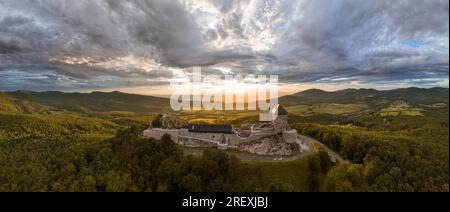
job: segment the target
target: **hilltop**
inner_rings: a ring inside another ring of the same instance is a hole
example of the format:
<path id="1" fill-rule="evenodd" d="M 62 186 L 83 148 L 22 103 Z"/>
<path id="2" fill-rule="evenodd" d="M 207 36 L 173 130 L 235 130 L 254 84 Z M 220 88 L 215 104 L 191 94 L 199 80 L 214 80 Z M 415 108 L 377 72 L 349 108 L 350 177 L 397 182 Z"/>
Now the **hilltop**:
<path id="1" fill-rule="evenodd" d="M 66 93 L 54 91 L 44 92 L 21 91 L 0 93 L 0 111 L 32 113 L 34 112 L 57 111 L 84 112 L 103 112 L 124 111 L 138 113 L 151 113 L 160 112 L 169 109 L 169 100 L 164 98 L 123 93 L 119 92 L 113 92 L 107 93 L 103 92 L 81 93 Z"/>
<path id="2" fill-rule="evenodd" d="M 370 112 L 374 113 L 384 110 L 390 111 L 398 105 L 408 106 L 400 108 L 404 109 L 411 108 L 415 111 L 425 110 L 431 108 L 448 108 L 449 100 L 449 88 L 406 88 L 401 89 L 382 91 L 371 89 L 349 89 L 330 92 L 317 89 L 308 90 L 284 97 L 280 97 L 279 102 L 287 108 L 291 113 L 303 115 L 320 114 L 352 114 L 358 112 Z M 30 114 L 35 113 L 44 114 L 51 111 L 87 113 L 98 112 L 129 112 L 139 114 L 159 113 L 167 111 L 171 111 L 169 99 L 157 97 L 116 92 L 68 93 L 53 91 L 43 92 L 21 91 L 13 92 L 0 92 L 0 112 L 7 113 L 23 113 Z"/>
<path id="3" fill-rule="evenodd" d="M 431 108 L 437 109 L 448 108 L 449 100 L 449 88 L 432 88 L 428 89 L 422 88 L 404 88 L 402 89 L 380 91 L 372 89 L 349 89 L 331 92 L 315 89 L 308 90 L 288 96 L 281 97 L 279 101 L 291 112 L 301 115 L 324 114 L 348 114 L 365 113 L 374 114 L 379 113 L 382 115 L 422 115 L 421 111 L 424 111 Z M 399 105 L 403 107 L 396 107 Z"/>
<path id="4" fill-rule="evenodd" d="M 382 91 L 371 89 L 349 89 L 330 92 L 317 89 L 311 89 L 288 96 L 279 98 L 281 102 L 287 105 L 297 104 L 301 103 L 302 104 L 329 103 L 335 103 L 348 104 L 358 102 L 372 103 L 376 105 L 376 101 L 391 101 L 404 100 L 416 105 L 421 104 L 432 104 L 440 102 L 448 103 L 449 89 L 439 87 L 427 89 L 425 88 L 420 88 L 413 87 L 409 88 L 406 88 Z"/>

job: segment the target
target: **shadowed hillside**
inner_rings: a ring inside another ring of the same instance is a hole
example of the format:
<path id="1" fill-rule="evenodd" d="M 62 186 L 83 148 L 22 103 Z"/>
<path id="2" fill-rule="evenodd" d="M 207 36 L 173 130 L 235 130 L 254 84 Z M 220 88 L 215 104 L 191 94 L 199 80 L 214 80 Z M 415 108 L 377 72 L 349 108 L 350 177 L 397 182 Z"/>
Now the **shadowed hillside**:
<path id="1" fill-rule="evenodd" d="M 47 92 L 16 91 L 18 92 L 14 92 L 4 93 L 0 95 L 0 108 L 5 111 L 12 112 L 18 112 L 18 111 L 27 113 L 47 111 L 51 110 L 54 111 L 91 112 L 101 112 L 124 111 L 139 113 L 151 113 L 164 111 L 169 109 L 169 99 L 155 97 L 138 95 L 115 92 L 107 93 L 99 92 L 95 92 L 87 94 L 77 93 Z"/>

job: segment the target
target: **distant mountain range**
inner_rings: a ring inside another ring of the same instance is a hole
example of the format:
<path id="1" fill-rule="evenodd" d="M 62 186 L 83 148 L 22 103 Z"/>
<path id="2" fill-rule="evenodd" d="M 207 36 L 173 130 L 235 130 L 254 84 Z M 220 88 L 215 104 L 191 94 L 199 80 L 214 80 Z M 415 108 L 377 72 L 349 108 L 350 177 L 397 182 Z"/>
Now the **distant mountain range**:
<path id="1" fill-rule="evenodd" d="M 102 92 L 80 93 L 45 92 L 18 91 L 14 92 L 0 92 L 0 112 L 41 113 L 48 111 L 96 112 L 126 111 L 138 113 L 150 113 L 166 111 L 170 110 L 169 99 L 156 97 L 115 92 L 107 93 Z M 423 88 L 409 88 L 381 91 L 370 89 L 349 89 L 331 92 L 315 89 L 308 90 L 288 96 L 282 97 L 278 101 L 285 106 L 302 105 L 309 105 L 325 103 L 350 104 L 360 102 L 374 107 L 400 100 L 412 105 L 419 106 L 436 104 L 441 103 L 448 105 L 449 99 L 449 88 L 438 88 L 425 89 Z"/>

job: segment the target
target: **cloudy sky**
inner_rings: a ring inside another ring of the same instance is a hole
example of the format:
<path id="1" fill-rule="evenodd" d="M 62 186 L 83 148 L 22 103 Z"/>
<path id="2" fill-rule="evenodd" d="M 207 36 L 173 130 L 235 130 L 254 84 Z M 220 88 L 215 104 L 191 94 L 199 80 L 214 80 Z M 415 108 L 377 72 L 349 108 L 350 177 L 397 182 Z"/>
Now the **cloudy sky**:
<path id="1" fill-rule="evenodd" d="M 313 87 L 331 90 L 346 88 L 371 88 L 384 89 L 414 86 L 422 87 L 449 86 L 449 0 L 239 0 L 34 0 L 0 0 L 0 90 L 51 90 L 74 91 L 111 90 L 150 94 L 163 94 L 171 78 L 181 73 L 190 73 L 193 66 L 201 66 L 206 73 L 263 74 L 278 74 L 284 92 L 293 92 Z"/>

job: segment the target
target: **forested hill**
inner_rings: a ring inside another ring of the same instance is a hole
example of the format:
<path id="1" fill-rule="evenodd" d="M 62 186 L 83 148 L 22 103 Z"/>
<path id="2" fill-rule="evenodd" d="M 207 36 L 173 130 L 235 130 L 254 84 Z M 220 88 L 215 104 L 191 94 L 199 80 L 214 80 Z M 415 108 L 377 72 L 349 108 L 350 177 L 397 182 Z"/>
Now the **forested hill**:
<path id="1" fill-rule="evenodd" d="M 92 112 L 101 112 L 122 111 L 138 113 L 157 113 L 165 111 L 170 111 L 170 106 L 169 99 L 156 97 L 115 92 L 106 93 L 102 92 L 82 93 L 66 93 L 53 91 L 47 92 L 15 91 L 17 92 L 0 92 L 0 112 L 15 113 L 43 113 L 51 111 Z M 354 104 L 358 103 L 366 105 L 366 109 L 381 108 L 397 101 L 403 101 L 412 106 L 419 107 L 433 107 L 437 104 L 441 106 L 447 107 L 449 102 L 449 88 L 432 88 L 428 89 L 420 88 L 406 88 L 384 91 L 380 91 L 372 89 L 348 89 L 339 91 L 331 92 L 316 89 L 312 89 L 288 96 L 281 97 L 279 102 L 285 106 L 325 104 Z"/>
<path id="2" fill-rule="evenodd" d="M 44 92 L 18 91 L 14 92 L 0 92 L 0 111 L 12 112 L 35 113 L 39 113 L 49 111 L 61 111 L 84 112 L 100 112 L 125 111 L 139 113 L 153 113 L 168 110 L 170 105 L 168 99 L 155 97 L 115 92 L 106 93 L 102 92 L 82 93 Z"/>
<path id="3" fill-rule="evenodd" d="M 286 105 L 306 104 L 329 103 L 350 104 L 360 102 L 376 105 L 399 100 L 405 101 L 416 106 L 436 104 L 437 103 L 443 103 L 448 104 L 449 100 L 449 89 L 440 87 L 432 88 L 428 89 L 411 87 L 413 88 L 405 88 L 392 90 L 380 91 L 372 89 L 349 89 L 331 92 L 315 89 L 308 90 L 292 95 L 280 98 L 280 102 Z"/>

